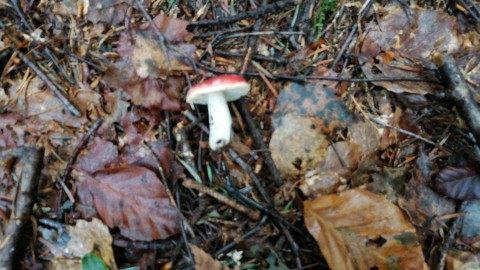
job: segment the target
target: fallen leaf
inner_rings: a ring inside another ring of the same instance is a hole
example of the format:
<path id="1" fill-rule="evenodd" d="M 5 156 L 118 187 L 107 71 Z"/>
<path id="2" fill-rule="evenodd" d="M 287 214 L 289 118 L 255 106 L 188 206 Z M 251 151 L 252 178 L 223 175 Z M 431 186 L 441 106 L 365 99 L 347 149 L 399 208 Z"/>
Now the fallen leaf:
<path id="1" fill-rule="evenodd" d="M 359 59 L 361 63 L 362 70 L 367 78 L 388 77 L 413 77 L 435 79 L 435 73 L 432 58 L 433 54 L 453 54 L 460 50 L 463 38 L 457 29 L 458 27 L 455 17 L 439 10 L 427 10 L 416 6 L 409 8 L 412 16 L 405 16 L 404 10 L 400 6 L 391 4 L 385 7 L 381 12 L 384 16 L 379 16 L 379 21 L 375 20 L 368 24 L 364 32 Z M 398 81 L 394 82 L 374 81 L 375 85 L 381 86 L 395 93 L 432 94 L 444 88 L 440 85 L 426 82 L 416 82 Z"/>
<path id="2" fill-rule="evenodd" d="M 162 140 L 157 140 L 149 143 L 143 146 L 135 145 L 127 145 L 123 147 L 120 154 L 119 161 L 122 164 L 127 164 L 145 167 L 153 171 L 158 172 L 161 170 L 160 177 L 163 174 L 169 184 L 174 184 L 183 173 L 183 168 L 179 163 L 175 161 L 173 153 L 169 143 Z"/>
<path id="3" fill-rule="evenodd" d="M 232 269 L 224 265 L 200 248 L 195 245 L 191 244 L 189 244 L 190 249 L 195 259 L 195 269 L 201 269 L 222 270 L 227 270 Z M 239 267 L 234 268 L 239 270 Z"/>
<path id="4" fill-rule="evenodd" d="M 135 166 L 124 167 L 103 170 L 91 175 L 84 173 L 75 173 L 77 180 L 77 195 L 83 208 L 94 207 L 103 221 L 111 228 L 118 227 L 122 235 L 133 240 L 148 241 L 168 238 L 180 232 L 179 213 L 176 207 L 172 202 L 167 190 L 153 172 L 146 168 Z"/>
<path id="5" fill-rule="evenodd" d="M 117 269 L 112 247 L 112 237 L 107 226 L 98 219 L 93 218 L 92 221 L 78 220 L 75 226 L 67 226 L 66 230 L 52 230 L 40 228 L 43 237 L 55 245 L 56 249 L 51 249 L 54 258 L 50 260 L 48 269 L 76 269 L 81 270 L 82 266 L 81 262 L 83 257 L 95 252 L 110 269 Z"/>
<path id="6" fill-rule="evenodd" d="M 314 169 L 307 172 L 304 179 L 299 186 L 300 189 L 305 196 L 312 198 L 345 190 L 347 186 L 347 179 L 351 173 L 357 166 L 362 153 L 359 150 L 358 144 L 342 141 L 329 146 L 325 158 Z"/>
<path id="7" fill-rule="evenodd" d="M 406 211 L 409 216 L 412 223 L 419 227 L 423 227 L 427 226 L 431 231 L 436 231 L 446 226 L 446 221 L 442 217 L 455 213 L 455 205 L 454 201 L 438 194 L 429 186 L 429 178 L 430 180 L 433 166 L 431 159 L 421 145 L 417 154 L 418 156 L 415 164 L 416 166 L 410 171 L 411 177 L 407 182 L 403 188 L 404 192 L 398 199 L 399 206 Z"/>
<path id="8" fill-rule="evenodd" d="M 435 189 L 441 193 L 453 199 L 458 200 L 476 200 L 480 199 L 480 177 L 477 171 L 472 168 L 465 166 L 448 166 L 441 170 L 434 180 Z"/>
<path id="9" fill-rule="evenodd" d="M 94 173 L 96 171 L 108 168 L 110 164 L 111 165 L 117 165 L 118 157 L 118 149 L 112 142 L 104 140 L 99 137 L 95 137 L 88 145 L 80 154 L 74 166 L 77 170 L 82 170 L 90 173 Z"/>
<path id="10" fill-rule="evenodd" d="M 99 22 L 115 25 L 125 21 L 129 18 L 128 10 L 132 8 L 137 8 L 136 4 L 134 0 L 90 0 L 85 2 L 89 3 L 88 8 L 87 19 L 91 22 L 95 24 Z M 141 1 L 142 5 L 148 6 L 150 2 L 149 0 Z"/>
<path id="11" fill-rule="evenodd" d="M 337 195 L 326 195 L 311 201 L 304 201 L 304 217 L 307 228 L 316 241 L 331 269 L 340 269 L 344 270 L 353 269 L 427 269 L 421 247 L 418 242 L 415 228 L 410 224 L 407 216 L 397 207 L 384 198 L 365 190 L 357 189 L 352 189 Z"/>
<path id="12" fill-rule="evenodd" d="M 114 88 L 128 93 L 133 103 L 155 111 L 161 110 L 174 111 L 180 111 L 180 94 L 186 83 L 182 73 L 193 70 L 186 62 L 196 58 L 194 45 L 187 43 L 193 35 L 186 31 L 185 27 L 188 23 L 182 20 L 159 15 L 153 19 L 156 26 L 165 38 L 165 49 L 160 46 L 157 33 L 149 23 L 127 29 L 121 34 L 117 51 L 121 58 L 108 68 L 103 78 L 107 84 Z M 169 67 L 166 54 L 170 62 Z"/>
<path id="13" fill-rule="evenodd" d="M 24 144 L 23 140 L 24 132 L 24 128 L 18 128 L 22 125 L 20 124 L 22 118 L 20 114 L 14 113 L 5 113 L 0 115 L 0 148 L 13 148 Z"/>

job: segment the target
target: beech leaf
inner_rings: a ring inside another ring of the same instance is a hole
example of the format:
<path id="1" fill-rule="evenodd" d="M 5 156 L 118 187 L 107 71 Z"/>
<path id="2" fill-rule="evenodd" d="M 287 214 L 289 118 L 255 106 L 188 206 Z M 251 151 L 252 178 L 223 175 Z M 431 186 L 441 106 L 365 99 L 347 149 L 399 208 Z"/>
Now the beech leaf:
<path id="1" fill-rule="evenodd" d="M 410 223 L 407 216 L 396 206 L 384 198 L 365 190 L 357 189 L 352 189 L 339 194 L 323 196 L 314 200 L 304 202 L 304 217 L 306 226 L 310 233 L 316 240 L 328 264 L 333 270 L 338 269 L 346 270 L 351 269 L 427 269 L 425 264 L 421 247 L 418 241 L 415 229 Z"/>
<path id="2" fill-rule="evenodd" d="M 469 167 L 464 166 L 460 167 L 452 166 L 447 166 L 436 176 L 435 181 L 435 186 L 436 190 L 445 195 L 453 199 L 462 200 L 476 200 L 480 199 L 480 177 L 476 171 Z"/>
<path id="3" fill-rule="evenodd" d="M 154 172 L 146 168 L 137 166 L 130 166 L 99 171 L 92 175 L 82 174 L 77 184 L 78 192 L 77 194 L 84 207 L 93 206 L 96 210 L 103 221 L 111 228 L 118 227 L 122 235 L 132 240 L 149 241 L 153 240 L 164 239 L 176 234 L 180 231 L 179 222 L 179 213 L 176 207 L 173 205 L 167 190 L 156 176 Z"/>

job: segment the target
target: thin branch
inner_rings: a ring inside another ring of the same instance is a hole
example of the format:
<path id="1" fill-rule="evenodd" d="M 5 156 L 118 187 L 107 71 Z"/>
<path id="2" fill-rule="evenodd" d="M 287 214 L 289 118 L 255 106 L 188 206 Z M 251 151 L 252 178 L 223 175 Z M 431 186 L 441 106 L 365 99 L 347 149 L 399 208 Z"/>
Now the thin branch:
<path id="1" fill-rule="evenodd" d="M 69 111 L 73 116 L 79 117 L 82 115 L 81 113 L 75 106 L 66 96 L 63 91 L 60 90 L 50 79 L 42 70 L 35 65 L 35 63 L 28 59 L 22 52 L 18 51 L 17 50 L 17 54 L 27 66 L 31 68 L 36 74 L 47 86 L 64 105 Z"/>
<path id="2" fill-rule="evenodd" d="M 235 15 L 236 16 L 222 17 L 217 19 L 211 20 L 202 20 L 192 23 L 187 26 L 187 31 L 192 31 L 198 26 L 227 24 L 235 22 L 249 18 L 257 18 L 264 14 L 276 12 L 274 13 L 280 12 L 280 10 L 291 6 L 297 2 L 294 0 L 285 0 L 283 1 L 277 1 L 271 4 L 263 6 L 251 11 L 247 11 L 241 14 Z"/>
<path id="3" fill-rule="evenodd" d="M 259 149 L 269 149 L 263 139 L 263 137 L 259 130 L 255 126 L 253 119 L 243 98 L 237 102 L 237 103 L 244 119 L 254 139 L 255 143 Z M 283 182 L 282 178 L 279 171 L 274 162 L 269 151 L 261 151 L 261 155 L 263 156 L 265 164 L 270 172 L 274 182 L 276 186 L 281 186 Z"/>
<path id="4" fill-rule="evenodd" d="M 434 146 L 447 152 L 450 152 L 446 148 L 434 142 L 419 135 L 403 129 L 395 126 L 393 126 L 387 123 L 385 123 L 378 119 L 372 116 L 369 116 L 369 119 L 374 122 L 385 127 L 390 128 L 396 131 L 415 138 Z"/>
<path id="5" fill-rule="evenodd" d="M 198 183 L 191 179 L 187 179 L 183 181 L 182 185 L 187 188 L 196 190 L 200 192 L 205 193 L 228 206 L 246 215 L 251 219 L 255 221 L 260 219 L 260 212 L 252 210 L 238 203 L 231 200 L 227 197 L 212 189 L 202 184 Z"/>
<path id="6" fill-rule="evenodd" d="M 443 64 L 439 68 L 444 81 L 448 88 L 446 92 L 449 101 L 453 101 L 459 109 L 475 137 L 477 142 L 480 142 L 480 109 L 473 96 L 473 91 L 465 79 L 460 69 L 453 58 L 451 56 L 447 56 L 442 60 Z"/>
<path id="7" fill-rule="evenodd" d="M 154 22 L 151 17 L 146 11 L 142 4 L 139 0 L 135 0 L 135 2 L 139 8 L 142 13 L 148 21 L 156 34 L 157 35 L 160 47 L 162 50 L 166 60 L 168 68 L 171 69 L 171 63 L 170 58 L 167 47 L 166 46 L 166 40 L 164 36 L 160 31 Z"/>
<path id="8" fill-rule="evenodd" d="M 81 138 L 80 142 L 76 146 L 74 151 L 70 157 L 64 170 L 61 179 L 64 183 L 65 182 L 67 177 L 71 170 L 73 165 L 84 146 L 87 142 L 91 135 L 93 135 L 98 129 L 103 121 L 101 118 L 98 118 L 92 125 L 85 135 Z"/>

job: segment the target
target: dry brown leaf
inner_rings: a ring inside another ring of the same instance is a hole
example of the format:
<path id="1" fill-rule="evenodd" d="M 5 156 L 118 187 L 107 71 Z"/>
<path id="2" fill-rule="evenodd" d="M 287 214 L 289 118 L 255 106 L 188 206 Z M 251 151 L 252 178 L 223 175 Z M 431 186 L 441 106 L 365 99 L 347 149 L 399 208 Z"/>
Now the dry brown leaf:
<path id="1" fill-rule="evenodd" d="M 317 168 L 308 172 L 299 187 L 305 196 L 312 197 L 317 197 L 326 194 L 342 191 L 346 189 L 347 180 L 346 179 L 357 166 L 360 158 L 362 154 L 359 148 L 358 144 L 349 142 L 341 141 L 329 146 L 327 153 L 324 159 Z"/>
<path id="2" fill-rule="evenodd" d="M 94 207 L 104 222 L 111 228 L 118 227 L 122 235 L 133 240 L 149 241 L 153 240 L 164 239 L 176 234 L 180 231 L 179 222 L 179 213 L 177 208 L 173 205 L 167 190 L 153 172 L 146 168 L 135 166 L 124 167 L 99 171 L 92 175 L 77 172 L 72 174 L 77 178 L 78 196 L 82 205 L 82 209 L 87 209 Z M 84 216 L 88 217 L 88 213 L 84 212 Z"/>
<path id="3" fill-rule="evenodd" d="M 421 248 L 418 241 L 415 229 L 410 223 L 406 215 L 397 207 L 384 198 L 365 190 L 353 189 L 337 195 L 327 195 L 311 201 L 304 201 L 304 217 L 307 228 L 316 241 L 331 269 L 339 269 L 343 270 L 354 269 L 427 269 Z"/>
<path id="4" fill-rule="evenodd" d="M 221 270 L 229 270 L 232 269 L 224 265 L 200 248 L 195 245 L 191 244 L 189 244 L 189 246 L 195 259 L 195 269 L 200 269 Z M 234 269 L 240 269 L 239 267 L 235 267 Z"/>

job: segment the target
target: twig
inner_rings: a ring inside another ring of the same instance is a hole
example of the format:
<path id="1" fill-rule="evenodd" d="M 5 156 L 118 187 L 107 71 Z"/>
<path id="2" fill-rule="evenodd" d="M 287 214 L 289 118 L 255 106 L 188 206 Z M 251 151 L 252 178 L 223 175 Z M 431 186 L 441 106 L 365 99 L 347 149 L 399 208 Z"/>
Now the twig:
<path id="1" fill-rule="evenodd" d="M 285 0 L 283 1 L 277 1 L 271 4 L 263 6 L 251 11 L 247 11 L 241 14 L 233 16 L 226 17 L 222 17 L 217 19 L 211 20 L 202 20 L 192 23 L 187 26 L 187 31 L 192 31 L 198 26 L 202 26 L 216 24 L 220 25 L 221 24 L 226 24 L 236 22 L 244 19 L 251 18 L 257 18 L 262 15 L 269 13 L 278 12 L 282 9 L 294 5 L 296 1 L 292 0 Z"/>
<path id="2" fill-rule="evenodd" d="M 443 59 L 441 67 L 439 68 L 442 76 L 449 90 L 446 94 L 450 101 L 453 101 L 460 110 L 467 123 L 475 137 L 477 142 L 480 142 L 480 109 L 473 97 L 472 91 L 469 85 L 466 81 L 462 73 L 452 57 L 448 56 Z"/>
<path id="3" fill-rule="evenodd" d="M 385 127 L 390 128 L 396 131 L 415 138 L 434 146 L 447 152 L 450 152 L 446 148 L 434 142 L 419 135 L 414 133 L 395 126 L 393 126 L 387 123 L 385 123 L 378 119 L 372 116 L 368 116 L 370 120 L 376 123 Z"/>
<path id="4" fill-rule="evenodd" d="M 460 0 L 460 2 L 465 9 L 467 10 L 477 23 L 479 23 L 480 21 L 480 13 L 479 9 L 476 5 L 476 4 L 471 2 L 472 8 L 470 8 L 464 0 Z M 476 13 L 477 12 L 479 13 Z"/>
<path id="5" fill-rule="evenodd" d="M 252 210 L 242 205 L 231 200 L 230 199 L 214 190 L 191 179 L 185 179 L 182 184 L 184 187 L 194 189 L 207 194 L 221 202 L 238 211 L 247 215 L 250 219 L 255 220 L 259 220 L 260 216 L 260 212 L 256 211 L 252 211 Z"/>
<path id="6" fill-rule="evenodd" d="M 323 80 L 345 82 L 365 82 L 388 81 L 404 81 L 423 82 L 427 82 L 437 84 L 443 84 L 443 82 L 427 78 L 411 77 L 399 77 L 367 78 L 354 78 L 340 77 L 318 76 L 289 75 L 276 74 L 272 74 L 273 79 L 280 80 L 289 80 L 298 82 L 302 82 L 308 80 Z M 238 72 L 233 72 L 215 69 L 208 66 L 202 63 L 197 63 L 195 64 L 214 74 L 238 74 Z M 243 75 L 249 77 L 260 77 L 260 73 L 251 72 L 242 74 Z"/>
<path id="7" fill-rule="evenodd" d="M 290 62 L 286 59 L 282 57 L 270 57 L 262 55 L 253 55 L 252 58 L 254 60 L 260 61 L 273 62 L 279 64 L 286 64 Z M 231 57 L 239 57 L 243 58 L 245 55 L 242 53 L 230 52 L 228 51 L 216 50 L 213 52 L 217 55 Z"/>
<path id="8" fill-rule="evenodd" d="M 52 82 L 46 74 L 31 61 L 21 52 L 17 50 L 17 54 L 27 66 L 31 68 L 36 74 L 47 86 L 64 105 L 70 112 L 73 115 L 79 117 L 82 115 L 80 111 L 76 108 L 74 104 L 70 102 L 63 92 Z"/>
<path id="9" fill-rule="evenodd" d="M 297 243 L 292 236 L 290 232 L 285 226 L 284 224 L 279 224 L 282 229 L 283 232 L 290 244 L 292 248 L 292 252 L 295 258 L 295 262 L 296 264 L 297 270 L 301 270 L 303 269 L 300 257 L 299 247 Z"/>
<path id="10" fill-rule="evenodd" d="M 64 191 L 67 195 L 69 199 L 72 203 L 75 203 L 74 197 L 71 192 L 68 188 L 65 183 L 69 173 L 71 172 L 72 168 L 72 166 L 75 162 L 80 152 L 84 146 L 87 142 L 90 136 L 98 130 L 98 129 L 101 125 L 102 121 L 101 117 L 94 122 L 94 123 L 85 135 L 83 136 L 71 155 L 68 160 L 62 175 L 58 181 L 63 189 L 60 191 Z M 60 199 L 63 195 L 62 192 L 61 194 L 60 192 Z"/>
<path id="11" fill-rule="evenodd" d="M 274 219 L 276 222 L 281 223 L 285 225 L 290 229 L 305 238 L 309 237 L 304 232 L 284 218 L 276 209 L 266 207 L 260 203 L 248 197 L 244 194 L 231 185 L 227 177 L 227 182 L 224 187 L 230 194 L 246 204 L 250 205 L 254 207 L 263 213 Z"/>
<path id="12" fill-rule="evenodd" d="M 75 149 L 67 162 L 67 164 L 63 172 L 61 179 L 64 183 L 65 182 L 68 175 L 72 169 L 72 166 L 79 154 L 82 149 L 87 142 L 91 135 L 95 133 L 101 125 L 101 123 L 104 121 L 100 118 L 98 118 L 92 125 L 85 135 L 82 137 L 80 141 L 75 148 Z"/>
<path id="13" fill-rule="evenodd" d="M 339 61 L 347 49 L 353 38 L 356 34 L 358 29 L 358 23 L 353 25 L 351 30 L 344 42 L 333 63 L 331 67 L 335 68 Z M 373 0 L 368 0 L 368 1 L 364 3 L 364 4 L 360 10 L 360 14 L 358 20 L 359 20 L 363 19 L 366 14 L 367 14 L 369 9 L 370 9 L 374 2 Z"/>
<path id="14" fill-rule="evenodd" d="M 146 11 L 142 4 L 139 0 L 135 0 L 135 2 L 139 8 L 142 13 L 148 21 L 156 34 L 158 38 L 159 44 L 164 54 L 167 64 L 168 68 L 171 69 L 171 63 L 169 54 L 166 45 L 166 40 L 164 36 L 155 24 L 151 17 Z"/>
<path id="15" fill-rule="evenodd" d="M 263 137 L 259 130 L 256 127 L 252 117 L 245 102 L 244 97 L 237 102 L 238 106 L 239 104 L 239 109 L 254 139 L 255 143 L 259 149 L 268 149 L 268 148 L 263 139 Z M 270 172 L 274 182 L 276 186 L 281 186 L 283 182 L 282 178 L 279 171 L 274 162 L 269 151 L 262 151 L 261 154 L 267 167 Z"/>
<path id="16" fill-rule="evenodd" d="M 444 239 L 443 243 L 441 247 L 437 265 L 438 266 L 433 269 L 442 270 L 445 268 L 445 262 L 447 255 L 448 252 L 453 242 L 459 226 L 463 221 L 465 219 L 462 217 L 457 217 L 457 218 L 453 220 L 450 224 L 448 232 Z M 457 204 L 457 210 L 459 210 L 464 209 L 467 203 L 468 202 L 464 202 L 461 204 Z M 460 211 L 455 211 L 458 212 Z"/>
<path id="17" fill-rule="evenodd" d="M 259 223 L 251 230 L 240 236 L 240 239 L 244 240 L 254 235 L 262 230 L 268 216 L 263 216 Z M 222 247 L 222 248 L 215 252 L 215 257 L 217 257 L 223 254 L 231 249 L 238 244 L 238 240 L 234 240 L 226 245 Z"/>
<path id="18" fill-rule="evenodd" d="M 34 233 L 31 219 L 32 209 L 36 196 L 37 188 L 41 173 L 44 153 L 43 149 L 37 149 L 33 146 L 29 146 L 17 151 L 23 164 L 23 168 L 17 189 L 16 197 L 14 201 L 14 209 L 9 223 L 5 231 L 2 243 L 0 245 L 0 269 L 20 269 L 20 258 L 27 248 L 34 246 L 29 244 L 31 237 Z"/>
<path id="19" fill-rule="evenodd" d="M 263 187 L 260 181 L 251 168 L 248 164 L 244 161 L 240 157 L 232 148 L 228 148 L 227 150 L 230 155 L 235 161 L 238 164 L 242 167 L 243 171 L 247 172 L 248 176 L 249 175 L 258 191 L 262 197 L 265 202 L 269 205 L 269 207 L 273 208 L 273 204 L 269 198 L 269 197 L 266 191 Z"/>
<path id="20" fill-rule="evenodd" d="M 73 85 L 75 83 L 67 74 L 64 68 L 61 67 L 53 54 L 48 47 L 44 48 L 45 53 L 53 65 L 56 70 L 61 73 L 68 82 Z M 15 11 L 20 18 L 20 20 L 24 26 L 30 33 L 30 34 L 34 32 L 34 30 L 28 21 L 25 14 L 20 7 L 20 5 L 18 0 L 11 0 L 12 5 Z M 36 46 L 38 42 L 36 40 L 32 39 L 30 39 L 32 46 Z M 33 52 L 37 55 L 40 55 L 34 50 Z"/>

